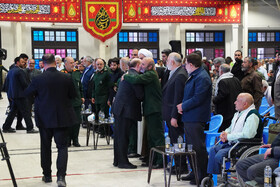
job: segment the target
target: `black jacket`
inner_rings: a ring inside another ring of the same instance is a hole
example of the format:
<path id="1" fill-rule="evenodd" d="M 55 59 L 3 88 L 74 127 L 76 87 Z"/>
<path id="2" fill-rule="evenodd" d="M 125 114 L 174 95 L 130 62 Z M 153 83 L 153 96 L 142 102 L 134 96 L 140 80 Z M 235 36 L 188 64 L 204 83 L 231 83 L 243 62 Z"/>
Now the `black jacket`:
<path id="1" fill-rule="evenodd" d="M 162 90 L 162 116 L 164 121 L 170 121 L 172 117 L 178 120 L 180 116 L 177 109 L 177 105 L 181 103 L 183 99 L 184 93 L 184 87 L 188 76 L 186 72 L 183 68 L 184 67 L 179 67 L 174 73 L 172 76 L 163 87 Z"/>
<path id="2" fill-rule="evenodd" d="M 18 66 L 14 66 L 9 72 L 5 81 L 4 91 L 6 91 L 9 99 L 22 98 L 24 98 L 25 97 L 24 92 L 28 85 L 26 73 L 20 68 Z"/>
<path id="3" fill-rule="evenodd" d="M 220 80 L 218 84 L 218 92 L 217 96 L 213 97 L 213 102 L 215 105 L 215 110 L 216 114 L 221 114 L 225 120 L 231 119 L 236 111 L 235 108 L 234 102 L 235 102 L 237 97 L 242 91 L 241 85 L 239 80 L 235 77 L 231 78 L 228 78 Z"/>
<path id="4" fill-rule="evenodd" d="M 119 85 L 118 90 L 116 95 L 115 100 L 112 106 L 112 110 L 113 114 L 119 116 L 135 120 L 140 121 L 142 120 L 141 109 L 141 101 L 143 100 L 144 96 L 144 89 L 142 85 L 135 84 L 131 84 L 124 80 L 119 83 Z M 130 74 L 137 74 L 136 70 L 131 69 L 127 72 Z"/>
<path id="5" fill-rule="evenodd" d="M 243 62 L 243 60 L 236 60 L 236 61 L 232 68 L 231 72 L 234 76 L 238 78 L 240 82 L 242 80 L 244 76 L 244 72 L 241 70 L 241 66 Z"/>
<path id="6" fill-rule="evenodd" d="M 25 91 L 26 95 L 35 95 L 35 119 L 37 127 L 50 128 L 55 128 L 72 126 L 75 123 L 76 119 L 74 111 L 71 100 L 76 97 L 75 87 L 72 81 L 71 76 L 58 71 L 53 67 L 48 69 L 42 74 L 34 77 L 29 87 Z"/>

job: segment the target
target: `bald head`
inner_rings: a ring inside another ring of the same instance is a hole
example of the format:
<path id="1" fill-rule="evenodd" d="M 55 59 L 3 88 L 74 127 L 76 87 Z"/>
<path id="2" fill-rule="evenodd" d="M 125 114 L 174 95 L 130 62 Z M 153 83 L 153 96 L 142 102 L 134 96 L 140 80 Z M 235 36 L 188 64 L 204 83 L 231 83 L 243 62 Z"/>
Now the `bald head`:
<path id="1" fill-rule="evenodd" d="M 240 112 L 247 109 L 248 108 L 253 104 L 254 104 L 254 100 L 251 94 L 247 93 L 240 93 L 238 96 L 236 101 L 235 102 L 236 110 Z"/>
<path id="2" fill-rule="evenodd" d="M 167 64 L 167 67 L 169 70 L 173 70 L 180 66 L 181 66 L 182 59 L 180 54 L 173 52 L 171 53 L 170 53 L 167 59 L 166 66 Z"/>
<path id="3" fill-rule="evenodd" d="M 65 65 L 65 69 L 69 72 L 73 72 L 72 71 L 74 67 L 74 59 L 71 57 L 66 57 L 64 61 Z"/>

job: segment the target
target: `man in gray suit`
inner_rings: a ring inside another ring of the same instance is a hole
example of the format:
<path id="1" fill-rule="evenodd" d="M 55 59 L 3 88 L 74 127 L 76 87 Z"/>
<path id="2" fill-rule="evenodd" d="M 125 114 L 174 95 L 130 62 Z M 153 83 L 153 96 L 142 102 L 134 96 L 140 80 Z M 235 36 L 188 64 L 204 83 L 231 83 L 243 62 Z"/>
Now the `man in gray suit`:
<path id="1" fill-rule="evenodd" d="M 169 54 L 166 63 L 168 70 L 170 71 L 168 79 L 166 83 L 162 89 L 162 113 L 163 119 L 166 123 L 168 127 L 169 131 L 169 135 L 172 144 L 177 143 L 178 136 L 184 137 L 184 125 L 181 120 L 181 115 L 178 113 L 177 106 L 183 100 L 184 90 L 184 86 L 188 75 L 184 69 L 181 65 L 182 60 L 180 54 L 174 52 Z M 182 172 L 187 171 L 186 159 L 185 156 L 182 160 L 182 164 L 181 168 Z M 178 164 L 179 160 L 176 159 L 175 163 Z M 172 173 L 176 174 L 175 173 L 175 166 Z"/>

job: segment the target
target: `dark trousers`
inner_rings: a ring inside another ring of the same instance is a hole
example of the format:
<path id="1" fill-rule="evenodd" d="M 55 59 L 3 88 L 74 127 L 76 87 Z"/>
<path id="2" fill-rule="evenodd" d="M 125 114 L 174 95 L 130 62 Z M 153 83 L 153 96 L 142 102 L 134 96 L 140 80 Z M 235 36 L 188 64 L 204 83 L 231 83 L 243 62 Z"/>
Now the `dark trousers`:
<path id="1" fill-rule="evenodd" d="M 31 117 L 31 111 L 28 111 L 27 108 L 27 99 L 25 98 L 20 98 L 16 99 L 13 99 L 12 98 L 10 111 L 6 119 L 4 124 L 3 125 L 3 129 L 7 129 L 11 128 L 11 126 L 15 117 L 18 112 L 19 111 L 24 119 L 26 124 L 27 130 L 29 130 L 33 129 L 34 126 Z"/>
<path id="2" fill-rule="evenodd" d="M 149 153 L 150 153 L 150 149 L 157 146 L 164 146 L 164 130 L 162 124 L 162 117 L 160 112 L 156 112 L 158 113 L 155 113 L 145 116 L 145 121 L 147 129 L 147 136 Z M 159 154 L 155 154 L 155 160 L 154 164 L 157 164 L 162 165 L 162 156 Z"/>
<path id="3" fill-rule="evenodd" d="M 130 129 L 129 138 L 128 152 L 129 154 L 132 153 L 137 153 L 137 140 L 138 134 L 137 136 L 138 130 L 137 131 L 138 126 L 138 122 L 136 120 L 131 127 Z"/>
<path id="4" fill-rule="evenodd" d="M 73 142 L 73 144 L 78 143 L 79 143 L 78 139 L 80 127 L 81 119 L 81 107 L 79 106 L 77 107 L 72 107 L 74 108 L 75 116 L 76 114 L 77 123 L 72 126 L 68 128 L 68 141 L 70 144 L 72 140 Z"/>
<path id="5" fill-rule="evenodd" d="M 114 164 L 119 166 L 124 164 L 128 164 L 129 162 L 127 155 L 128 151 L 129 135 L 131 126 L 134 125 L 135 121 L 131 119 L 126 118 L 119 116 L 116 115 L 115 118 L 114 138 Z"/>
<path id="6" fill-rule="evenodd" d="M 269 157 L 265 160 L 264 159 L 264 154 L 258 154 L 260 155 L 256 155 L 243 159 L 239 160 L 236 165 L 236 170 L 237 172 L 243 180 L 244 182 L 254 180 L 258 183 L 261 184 L 265 183 L 264 182 L 264 171 L 265 167 L 269 165 L 272 169 L 272 171 L 278 167 L 279 163 L 279 159 L 277 159 Z"/>
<path id="7" fill-rule="evenodd" d="M 186 144 L 192 144 L 193 146 L 193 150 L 196 151 L 197 162 L 199 178 L 201 181 L 207 174 L 207 169 L 208 155 L 206 149 L 205 141 L 205 137 L 204 130 L 206 123 L 198 122 L 185 122 L 184 124 L 186 139 Z"/>
<path id="8" fill-rule="evenodd" d="M 52 156 L 51 157 L 52 152 L 51 148 L 52 142 L 52 137 L 54 137 L 54 141 L 55 141 L 58 152 L 56 164 L 57 168 L 57 176 L 63 176 L 63 178 L 66 174 L 67 163 L 68 157 L 67 136 L 67 128 L 65 127 L 63 128 L 39 128 L 40 132 L 41 148 L 41 166 L 43 170 L 43 174 L 46 176 L 51 176 L 51 172 Z"/>
<path id="9" fill-rule="evenodd" d="M 171 144 L 178 143 L 178 138 L 180 135 L 183 139 L 184 137 L 184 124 L 180 121 L 178 119 L 177 125 L 178 123 L 178 127 L 174 127 L 172 126 L 170 121 L 171 119 L 167 121 L 166 122 L 168 129 L 169 132 L 168 132 L 171 142 Z M 182 157 L 181 160 L 181 167 L 187 167 L 186 161 L 186 157 Z M 178 165 L 179 165 L 180 161 L 179 157 L 175 157 L 175 164 Z"/>

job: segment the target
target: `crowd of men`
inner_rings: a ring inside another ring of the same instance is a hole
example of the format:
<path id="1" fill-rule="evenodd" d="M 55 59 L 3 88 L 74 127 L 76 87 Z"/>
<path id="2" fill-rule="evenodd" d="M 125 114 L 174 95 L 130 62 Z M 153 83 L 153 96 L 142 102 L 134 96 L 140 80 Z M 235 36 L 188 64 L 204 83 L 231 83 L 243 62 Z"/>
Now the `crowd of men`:
<path id="1" fill-rule="evenodd" d="M 146 49 L 134 49 L 130 58 L 126 57 L 110 59 L 107 65 L 104 59 L 87 56 L 76 62 L 71 56 L 63 59 L 58 55 L 45 54 L 39 64 L 39 69 L 35 69 L 35 61 L 24 54 L 15 58 L 14 63 L 10 68 L 4 86 L 10 105 L 10 110 L 3 126 L 3 133 L 14 133 L 18 130 L 25 130 L 29 133 L 39 133 L 34 127 L 31 117 L 32 106 L 35 102 L 34 112 L 36 125 L 39 129 L 41 140 L 41 165 L 44 176 L 42 180 L 46 182 L 51 182 L 51 140 L 53 136 L 58 148 L 57 182 L 59 186 L 66 186 L 65 180 L 67 161 L 67 147 L 71 146 L 80 147 L 78 138 L 81 121 L 81 105 L 92 108 L 97 120 L 100 112 L 105 113 L 105 118 L 109 117 L 109 107 L 115 119 L 114 130 L 114 154 L 113 165 L 119 168 L 134 169 L 138 167 L 130 162 L 128 158 L 141 157 L 143 166 L 148 166 L 150 149 L 157 146 L 164 146 L 164 133 L 165 123 L 168 128 L 168 134 L 171 140 L 171 144 L 177 143 L 179 136 L 185 137 L 186 143 L 192 145 L 197 154 L 198 174 L 200 181 L 209 174 L 216 174 L 220 172 L 221 159 L 238 138 L 252 138 L 258 136 L 260 119 L 258 112 L 264 94 L 270 104 L 274 101 L 276 117 L 280 118 L 280 89 L 278 81 L 279 71 L 279 58 L 271 59 L 264 65 L 250 57 L 243 58 L 240 50 L 235 51 L 235 63 L 229 57 L 225 59 L 221 57 L 215 58 L 213 62 L 203 58 L 200 51 L 195 51 L 183 59 L 181 54 L 166 49 L 162 51 L 162 61 L 156 66 L 152 52 Z M 212 113 L 223 115 L 223 122 L 219 130 L 221 140 L 225 143 L 210 149 L 209 158 L 205 145 L 205 136 L 204 131 Z M 137 144 L 138 129 L 137 125 L 140 120 L 144 128 L 142 145 Z M 174 168 L 180 168 L 182 173 L 188 173 L 187 159 L 183 158 L 180 167 L 172 167 L 172 174 L 178 173 Z M 162 157 L 156 153 L 152 168 L 163 168 Z M 183 176 L 181 180 L 189 180 L 190 184 L 197 185 L 192 171 L 187 176 Z M 272 76 L 266 72 L 275 73 L 271 88 L 267 82 Z M 16 129 L 11 127 L 15 116 L 17 116 L 17 124 Z M 137 149 L 139 145 L 143 150 L 138 154 Z M 180 164 L 179 160 L 175 157 L 175 165 Z M 21 124 L 22 118 L 24 118 L 26 127 Z M 104 132 L 100 132 L 102 136 Z"/>

